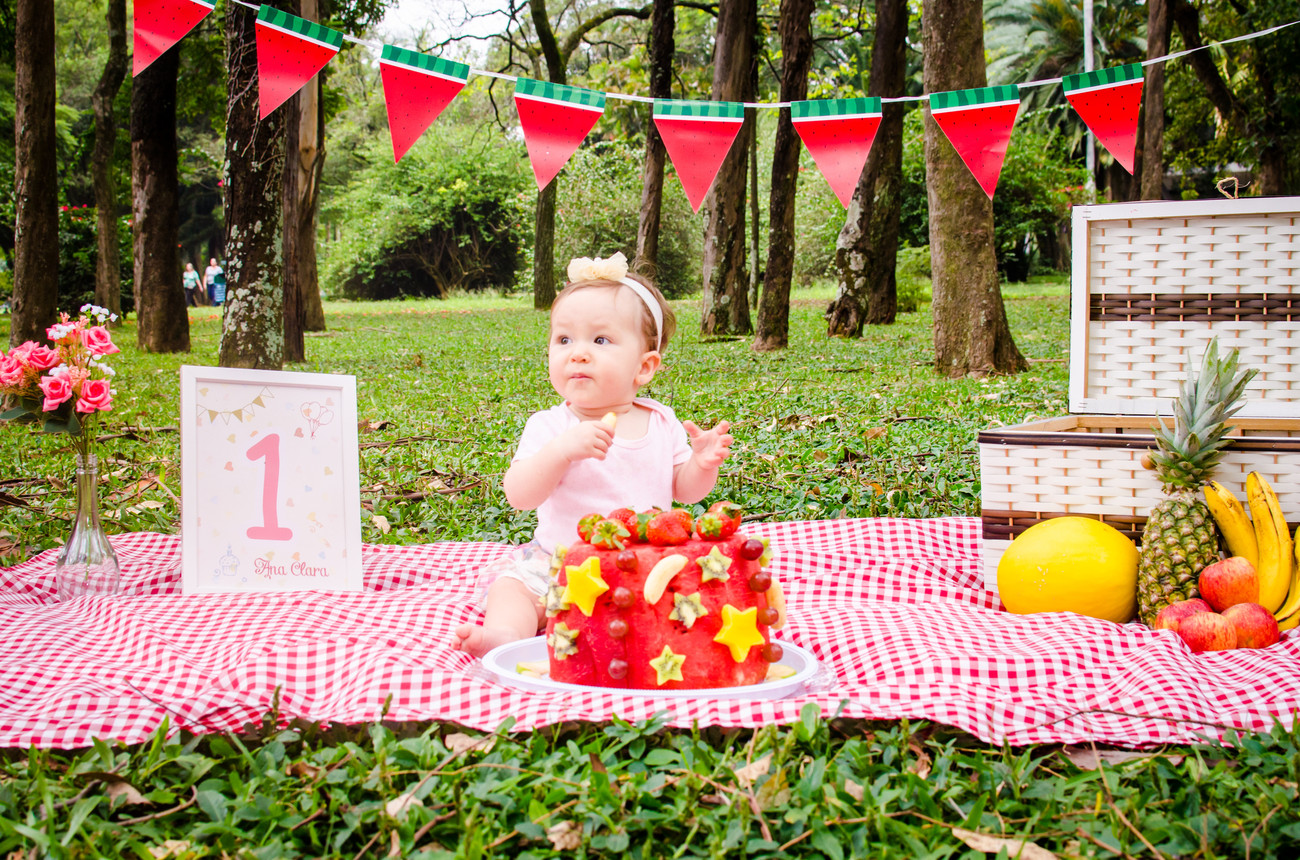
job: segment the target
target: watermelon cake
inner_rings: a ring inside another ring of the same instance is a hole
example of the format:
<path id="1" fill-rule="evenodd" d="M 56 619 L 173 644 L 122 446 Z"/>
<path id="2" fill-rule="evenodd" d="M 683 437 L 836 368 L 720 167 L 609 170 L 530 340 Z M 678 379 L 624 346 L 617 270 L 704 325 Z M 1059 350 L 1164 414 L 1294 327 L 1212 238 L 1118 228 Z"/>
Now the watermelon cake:
<path id="1" fill-rule="evenodd" d="M 770 559 L 766 542 L 737 532 L 742 513 L 737 506 L 720 501 L 694 521 L 687 510 L 634 512 L 624 507 L 606 516 L 592 514 L 579 522 L 579 543 L 557 550 L 552 562 L 555 581 L 545 597 L 547 619 L 546 639 L 550 679 L 579 685 L 634 689 L 716 688 L 756 684 L 768 679 L 769 671 L 784 655 L 771 633 L 784 625 L 784 597 L 768 566 Z"/>

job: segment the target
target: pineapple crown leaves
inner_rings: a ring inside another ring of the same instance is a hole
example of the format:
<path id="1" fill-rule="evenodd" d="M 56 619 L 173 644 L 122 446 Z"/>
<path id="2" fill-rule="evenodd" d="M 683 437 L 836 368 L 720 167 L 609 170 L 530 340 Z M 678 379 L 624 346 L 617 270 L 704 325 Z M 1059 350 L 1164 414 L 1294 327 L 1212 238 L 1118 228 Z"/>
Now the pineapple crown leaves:
<path id="1" fill-rule="evenodd" d="M 1166 491 L 1183 488 L 1196 490 L 1207 481 L 1222 456 L 1222 449 L 1230 442 L 1228 420 L 1242 408 L 1245 388 L 1258 371 L 1254 368 L 1239 370 L 1240 352 L 1236 347 L 1221 354 L 1215 337 L 1206 348 L 1199 371 L 1192 371 L 1180 386 L 1179 396 L 1174 403 L 1174 419 L 1172 431 L 1162 422 L 1158 423 L 1153 432 L 1158 450 L 1151 453 L 1150 459 Z"/>

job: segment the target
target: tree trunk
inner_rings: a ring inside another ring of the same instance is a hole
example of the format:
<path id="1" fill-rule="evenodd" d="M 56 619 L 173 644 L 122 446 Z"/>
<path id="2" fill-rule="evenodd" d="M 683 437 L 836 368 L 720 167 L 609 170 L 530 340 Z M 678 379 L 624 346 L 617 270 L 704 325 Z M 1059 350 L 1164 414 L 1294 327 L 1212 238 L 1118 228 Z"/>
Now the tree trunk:
<path id="1" fill-rule="evenodd" d="M 757 331 L 753 344 L 755 350 L 764 351 L 785 348 L 788 344 L 789 303 L 794 263 L 795 199 L 799 166 L 800 141 L 794 129 L 789 110 L 780 112 L 774 145 L 769 203 L 769 234 L 766 265 L 758 313 Z M 807 81 L 812 55 L 811 17 L 816 0 L 781 0 L 779 17 L 782 63 L 781 101 L 791 102 L 806 99 Z"/>
<path id="2" fill-rule="evenodd" d="M 176 95 L 180 45 L 174 45 L 133 80 L 131 110 L 132 196 L 134 259 L 134 294 L 138 322 L 137 345 L 148 352 L 189 352 L 190 334 L 178 252 L 179 212 L 178 154 L 176 135 Z"/>
<path id="3" fill-rule="evenodd" d="M 748 158 L 748 186 L 747 199 L 749 207 L 749 245 L 754 265 L 748 286 L 748 302 L 750 307 L 758 307 L 760 286 L 763 275 L 758 263 L 761 252 L 760 247 L 761 215 L 759 195 L 758 144 L 757 126 L 758 120 L 757 108 L 745 108 L 754 126 L 754 133 L 750 136 Z"/>
<path id="4" fill-rule="evenodd" d="M 745 249 L 745 204 L 747 154 L 754 125 L 752 117 L 747 117 L 705 200 L 706 224 L 703 255 L 703 287 L 701 331 L 705 336 L 752 333 L 748 300 Z M 756 0 L 720 0 L 715 40 L 712 92 L 714 100 L 745 102 L 752 100 L 755 87 L 755 41 L 757 29 Z"/>
<path id="5" fill-rule="evenodd" d="M 651 122 L 648 127 L 635 263 L 638 270 L 653 274 L 657 270 L 666 148 L 655 124 Z M 652 13 L 649 52 L 650 76 L 650 97 L 660 99 L 671 98 L 672 63 L 675 51 L 674 33 L 675 17 L 673 0 L 654 0 Z"/>
<path id="6" fill-rule="evenodd" d="M 1165 63 L 1155 63 L 1145 69 L 1146 78 L 1143 89 L 1142 159 L 1140 178 L 1140 199 L 1159 200 L 1163 198 L 1163 139 L 1164 115 Z M 1169 46 L 1169 9 L 1167 0 L 1148 0 L 1147 54 L 1149 59 L 1167 54 Z"/>
<path id="7" fill-rule="evenodd" d="M 896 263 L 900 232 L 904 103 L 884 103 L 882 120 L 836 243 L 836 266 L 839 277 L 837 295 L 827 309 L 827 335 L 860 338 L 864 324 L 892 324 L 897 316 Z M 871 97 L 896 96 L 904 91 L 906 76 L 905 50 L 908 25 L 907 0 L 877 0 L 875 36 L 867 95 Z"/>
<path id="8" fill-rule="evenodd" d="M 933 286 L 932 313 L 936 371 L 949 377 L 1023 371 L 1028 365 L 1012 340 L 999 287 L 995 255 L 992 204 L 927 110 L 925 118 L 925 153 Z M 922 20 L 925 92 L 930 93 L 986 86 L 981 0 L 925 0 Z"/>
<path id="9" fill-rule="evenodd" d="M 113 180 L 112 161 L 117 135 L 113 104 L 124 78 L 127 64 L 125 0 L 108 0 L 106 21 L 109 35 L 109 55 L 100 79 L 92 96 L 95 130 L 92 158 L 92 174 L 97 213 L 97 245 L 95 303 L 121 317 L 121 300 L 120 258 L 117 214 L 118 202 Z"/>
<path id="10" fill-rule="evenodd" d="M 14 177 L 15 221 L 14 281 L 11 302 L 10 345 L 15 346 L 29 340 L 46 341 L 46 329 L 56 321 L 58 298 L 58 195 L 55 136 L 55 20 L 53 4 L 47 0 L 17 0 L 15 8 L 15 83 L 14 100 L 15 154 Z"/>
<path id="11" fill-rule="evenodd" d="M 305 331 L 326 331 L 326 322 L 320 293 L 316 235 L 317 229 L 319 191 L 325 153 L 323 113 L 320 109 L 322 82 L 319 74 L 298 93 L 298 140 L 296 168 L 298 172 L 298 217 L 296 222 L 299 254 L 296 264 L 302 313 L 302 326 Z M 311 20 L 320 20 L 321 12 L 319 0 L 301 0 L 302 16 Z"/>
<path id="12" fill-rule="evenodd" d="M 283 247 L 283 361 L 288 362 L 303 362 L 305 357 L 303 292 L 299 262 L 302 251 L 300 232 L 297 228 L 300 216 L 300 193 L 296 154 L 299 146 L 300 91 L 289 99 L 282 107 L 286 119 L 284 146 L 286 162 L 282 175 Z"/>
<path id="13" fill-rule="evenodd" d="M 232 3 L 226 13 L 226 49 L 228 69 L 226 131 L 225 249 L 229 259 L 226 268 L 227 288 L 219 362 L 222 367 L 282 369 L 284 351 L 282 233 L 282 180 L 286 110 L 283 106 L 259 122 L 255 26 L 256 12 Z"/>
<path id="14" fill-rule="evenodd" d="M 555 215 L 557 192 L 556 181 L 554 180 L 538 193 L 535 217 L 534 261 L 534 309 L 545 310 L 550 308 L 556 296 L 554 252 Z"/>

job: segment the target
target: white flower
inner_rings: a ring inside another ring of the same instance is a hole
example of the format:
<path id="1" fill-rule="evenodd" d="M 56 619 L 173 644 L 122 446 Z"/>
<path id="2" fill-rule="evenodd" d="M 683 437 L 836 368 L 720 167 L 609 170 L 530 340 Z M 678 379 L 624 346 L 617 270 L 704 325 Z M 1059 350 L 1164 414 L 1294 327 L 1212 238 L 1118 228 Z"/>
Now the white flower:
<path id="1" fill-rule="evenodd" d="M 568 280 L 572 282 L 601 279 L 618 280 L 626 276 L 628 271 L 628 265 L 625 255 L 621 252 L 617 252 L 608 259 L 596 258 L 575 258 L 569 264 L 567 271 Z"/>

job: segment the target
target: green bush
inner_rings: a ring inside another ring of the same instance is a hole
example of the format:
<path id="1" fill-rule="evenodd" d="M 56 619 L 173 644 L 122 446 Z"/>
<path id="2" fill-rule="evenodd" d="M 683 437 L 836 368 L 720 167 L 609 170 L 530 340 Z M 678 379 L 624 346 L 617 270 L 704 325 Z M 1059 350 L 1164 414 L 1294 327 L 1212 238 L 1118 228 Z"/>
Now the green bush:
<path id="1" fill-rule="evenodd" d="M 341 238 L 322 244 L 322 286 L 328 294 L 352 298 L 381 299 L 411 296 L 445 297 L 453 292 L 509 288 L 513 283 L 532 224 L 526 216 L 525 174 L 520 168 L 520 148 L 497 141 L 474 140 L 473 130 L 447 123 L 423 138 L 394 164 L 388 139 L 376 140 L 362 156 L 367 164 L 354 175 L 348 187 L 325 204 L 324 219 L 339 231 Z"/>
<path id="2" fill-rule="evenodd" d="M 846 211 L 813 161 L 806 148 L 802 148 L 799 177 L 796 192 L 794 281 L 806 287 L 819 278 L 839 278 L 836 269 L 836 247 L 839 234 L 845 222 Z"/>
<path id="3" fill-rule="evenodd" d="M 94 303 L 97 257 L 97 209 L 91 206 L 60 206 L 59 218 L 58 308 L 74 316 L 85 303 Z M 129 217 L 121 217 L 117 219 L 121 288 L 121 307 L 123 314 L 134 310 L 132 233 Z"/>
<path id="4" fill-rule="evenodd" d="M 896 277 L 897 309 L 899 313 L 912 313 L 931 300 L 931 266 L 930 249 L 927 245 L 919 247 L 904 247 L 899 249 L 896 265 Z"/>
<path id="5" fill-rule="evenodd" d="M 556 276 L 562 283 L 568 262 L 575 257 L 606 257 L 621 251 L 630 260 L 635 256 L 643 178 L 644 146 L 622 141 L 600 141 L 578 149 L 559 176 L 554 253 Z M 702 221 L 692 212 L 676 175 L 665 169 L 660 236 L 656 271 L 648 274 L 667 297 L 682 297 L 700 289 Z"/>

